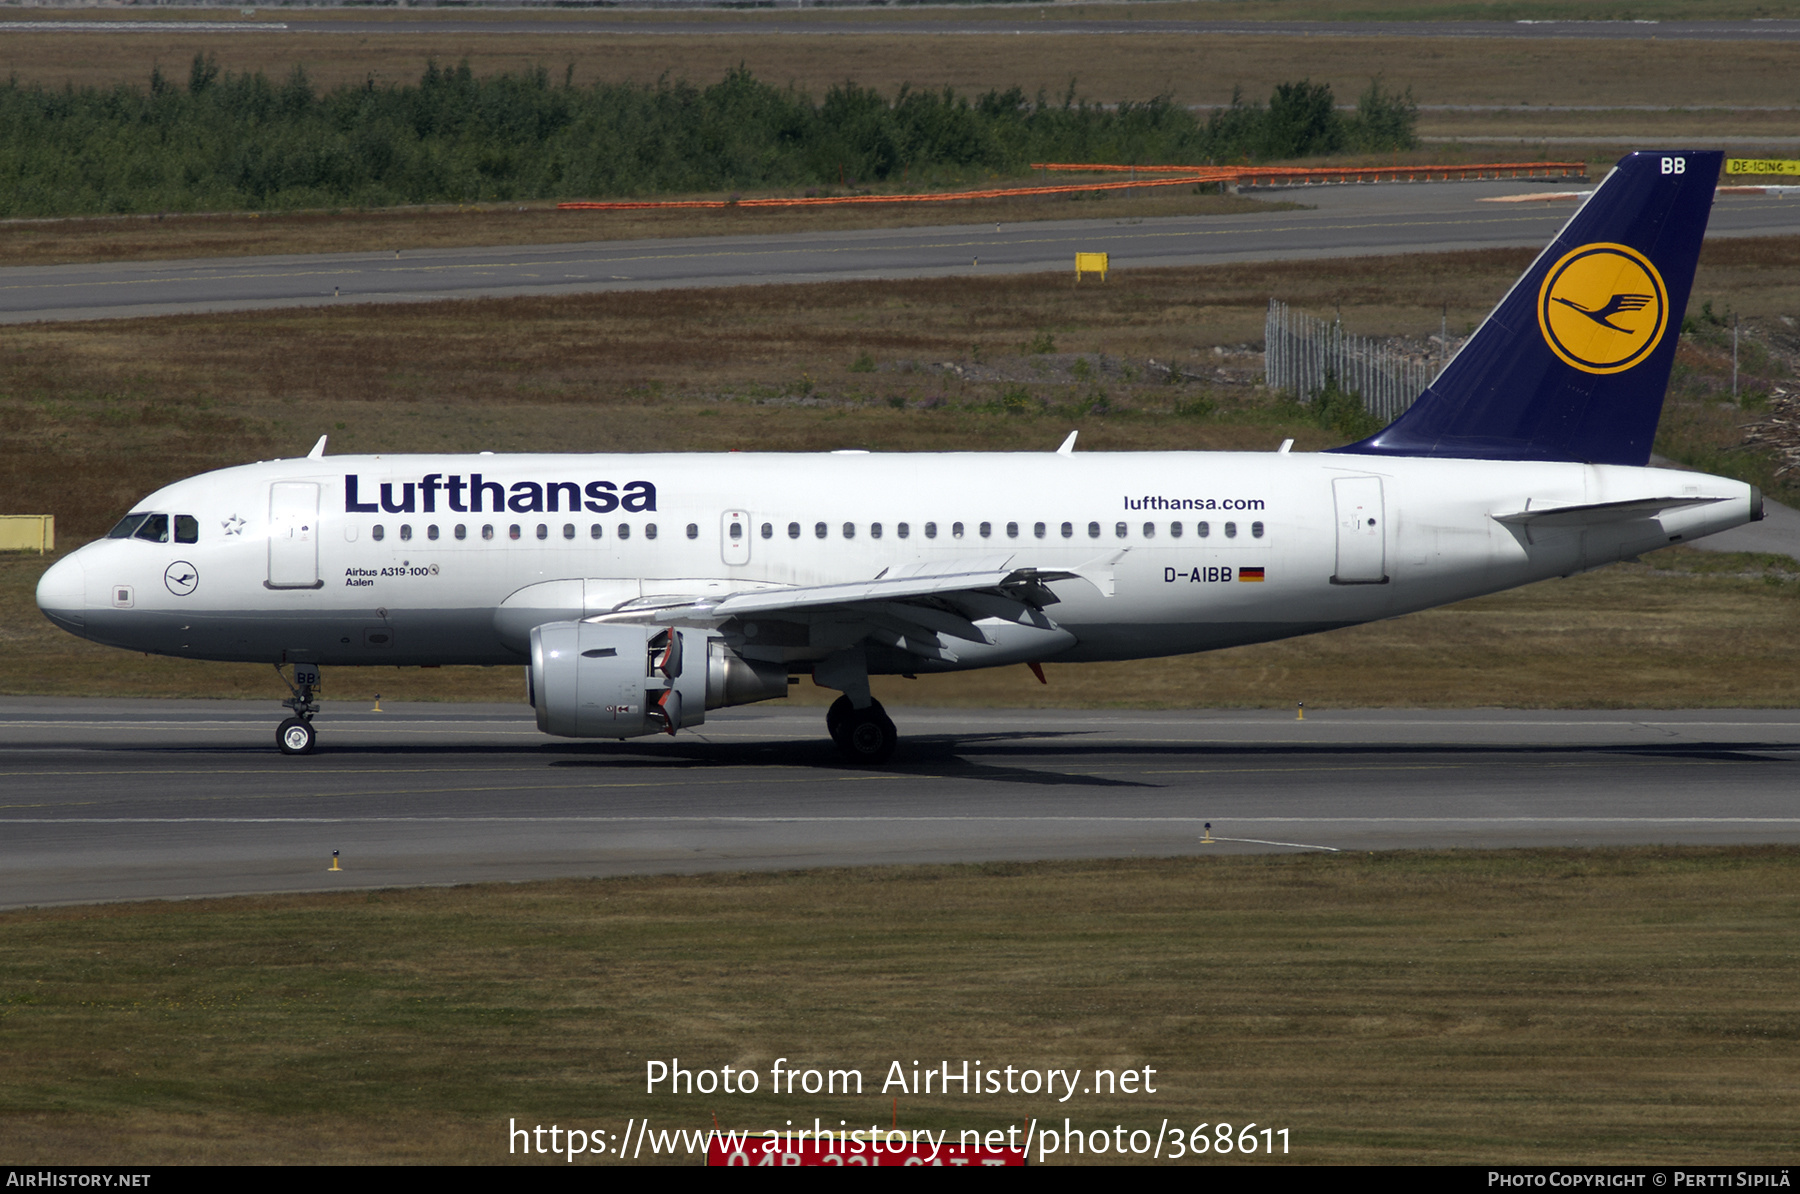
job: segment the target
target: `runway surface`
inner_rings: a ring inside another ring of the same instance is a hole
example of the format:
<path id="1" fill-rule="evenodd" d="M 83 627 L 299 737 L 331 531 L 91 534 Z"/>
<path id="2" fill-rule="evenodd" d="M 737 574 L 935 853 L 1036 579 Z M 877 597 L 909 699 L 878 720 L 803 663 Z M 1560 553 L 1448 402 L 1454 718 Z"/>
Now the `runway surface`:
<path id="1" fill-rule="evenodd" d="M 1024 5 L 1001 12 L 976 10 L 894 21 L 841 9 L 830 18 L 720 12 L 700 20 L 622 20 L 565 13 L 549 19 L 421 17 L 380 20 L 332 17 L 241 20 L 194 19 L 122 20 L 72 20 L 20 18 L 0 22 L 0 30 L 16 32 L 168 33 L 175 23 L 186 33 L 262 34 L 327 33 L 363 36 L 452 34 L 608 36 L 965 35 L 1093 35 L 1426 38 L 1732 41 L 1800 41 L 1800 21 L 1785 19 L 1727 20 L 1214 21 L 1121 18 L 1081 20 L 1052 19 L 1047 8 Z M 707 7 L 660 3 L 645 8 Z"/>
<path id="2" fill-rule="evenodd" d="M 587 293 L 648 289 L 1071 270 L 1075 252 L 1108 252 L 1114 269 L 1354 256 L 1506 246 L 1542 246 L 1575 210 L 1569 202 L 1490 203 L 1483 200 L 1544 190 L 1544 183 L 1476 182 L 1296 188 L 1285 196 L 1316 206 L 1311 210 L 1140 220 L 1093 220 L 562 244 L 538 246 L 0 268 L 0 323 L 128 317 L 321 305 Z M 1800 234 L 1800 196 L 1727 195 L 1714 206 L 1709 237 Z"/>
<path id="3" fill-rule="evenodd" d="M 1514 712 L 1318 711 L 1297 722 L 1289 713 L 893 710 L 904 737 L 894 765 L 878 771 L 844 767 L 823 737 L 821 711 L 769 707 L 717 712 L 695 733 L 618 743 L 573 742 L 542 737 L 524 706 L 411 705 L 376 713 L 328 706 L 320 719 L 321 753 L 292 759 L 274 752 L 275 703 L 3 699 L 0 717 L 0 906 L 538 878 L 868 864 L 1295 850 L 1800 841 L 1795 763 L 1800 760 L 1800 711 Z M 341 851 L 342 871 L 327 871 L 332 850 Z"/>

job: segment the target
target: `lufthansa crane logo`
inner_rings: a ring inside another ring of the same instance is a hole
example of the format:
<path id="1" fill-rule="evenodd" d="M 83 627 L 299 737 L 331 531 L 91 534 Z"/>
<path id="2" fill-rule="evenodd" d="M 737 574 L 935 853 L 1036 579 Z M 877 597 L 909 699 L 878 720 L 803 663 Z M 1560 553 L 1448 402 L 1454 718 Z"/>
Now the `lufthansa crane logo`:
<path id="1" fill-rule="evenodd" d="M 1642 253 L 1621 244 L 1595 243 L 1576 248 L 1559 259 L 1544 278 L 1537 304 L 1538 322 L 1548 345 L 1563 362 L 1590 374 L 1608 374 L 1626 371 L 1643 361 L 1661 341 L 1668 323 L 1667 290 L 1655 266 Z"/>
<path id="2" fill-rule="evenodd" d="M 178 561 L 168 566 L 165 572 L 165 585 L 174 596 L 183 597 L 190 595 L 198 588 L 198 573 L 194 565 L 186 561 Z"/>

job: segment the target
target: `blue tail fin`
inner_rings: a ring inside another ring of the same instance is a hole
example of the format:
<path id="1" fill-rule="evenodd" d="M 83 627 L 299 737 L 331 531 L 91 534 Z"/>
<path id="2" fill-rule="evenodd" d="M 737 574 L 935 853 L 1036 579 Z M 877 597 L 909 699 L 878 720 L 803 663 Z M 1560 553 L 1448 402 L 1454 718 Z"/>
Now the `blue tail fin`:
<path id="1" fill-rule="evenodd" d="M 1720 152 L 1644 152 L 1626 155 L 1413 406 L 1378 434 L 1336 451 L 1367 454 L 1644 465 L 1648 461 L 1721 164 Z"/>

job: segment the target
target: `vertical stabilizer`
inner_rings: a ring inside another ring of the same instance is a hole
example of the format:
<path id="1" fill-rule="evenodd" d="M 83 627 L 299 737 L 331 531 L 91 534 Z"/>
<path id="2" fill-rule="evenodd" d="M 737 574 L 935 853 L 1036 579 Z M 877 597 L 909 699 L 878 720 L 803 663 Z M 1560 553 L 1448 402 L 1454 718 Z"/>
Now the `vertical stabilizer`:
<path id="1" fill-rule="evenodd" d="M 1625 156 L 1413 406 L 1377 435 L 1337 450 L 1348 453 L 1510 460 L 1546 460 L 1643 466 L 1649 457 L 1721 164 L 1719 152 L 1641 151 Z"/>

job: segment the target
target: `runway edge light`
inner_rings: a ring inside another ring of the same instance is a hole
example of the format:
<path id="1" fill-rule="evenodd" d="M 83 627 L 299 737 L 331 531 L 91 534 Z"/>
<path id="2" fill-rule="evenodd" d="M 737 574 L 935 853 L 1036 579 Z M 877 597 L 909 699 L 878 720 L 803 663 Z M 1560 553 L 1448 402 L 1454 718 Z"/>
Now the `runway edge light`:
<path id="1" fill-rule="evenodd" d="M 339 851 L 334 849 L 332 852 L 332 863 L 329 870 L 334 872 L 341 871 L 341 867 L 339 863 Z"/>

